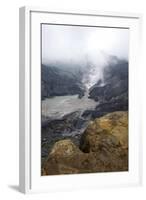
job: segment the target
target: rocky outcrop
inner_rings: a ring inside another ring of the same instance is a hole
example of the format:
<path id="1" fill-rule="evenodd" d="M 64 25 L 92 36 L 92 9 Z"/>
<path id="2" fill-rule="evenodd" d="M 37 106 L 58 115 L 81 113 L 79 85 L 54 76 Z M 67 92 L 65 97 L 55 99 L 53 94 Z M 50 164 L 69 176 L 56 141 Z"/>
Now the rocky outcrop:
<path id="1" fill-rule="evenodd" d="M 55 143 L 55 144 L 52 149 L 46 162 L 44 165 L 43 171 L 43 175 L 47 175 L 60 174 L 80 173 L 87 172 L 94 168 L 96 160 L 95 159 L 91 154 L 85 154 L 69 139 L 64 139 L 66 140 L 61 140 Z"/>
<path id="2" fill-rule="evenodd" d="M 43 115 L 42 117 L 42 121 L 41 134 L 42 132 L 41 139 L 41 153 L 42 163 L 44 159 L 45 160 L 48 155 L 48 151 L 50 152 L 51 149 L 53 144 L 59 140 L 62 140 L 68 138 L 72 139 L 73 142 L 75 142 L 75 144 L 78 144 L 81 136 L 81 133 L 87 126 L 88 121 L 87 120 L 80 117 L 80 112 L 77 111 L 66 115 L 60 119 L 56 119 L 52 120 L 48 119 L 43 120 Z"/>
<path id="3" fill-rule="evenodd" d="M 80 144 L 80 148 L 83 152 L 88 153 L 94 153 L 96 159 L 103 163 L 102 168 L 99 170 L 108 171 L 120 171 L 127 170 L 128 168 L 128 116 L 127 112 L 115 112 L 106 115 L 100 118 L 95 119 L 88 127 L 82 136 Z M 97 164 L 97 168 L 98 170 L 98 166 Z"/>
<path id="4" fill-rule="evenodd" d="M 65 174 L 81 173 L 98 172 L 120 171 L 124 171 L 128 170 L 128 116 L 127 112 L 115 112 L 106 115 L 100 118 L 98 118 L 91 122 L 83 134 L 81 138 L 79 147 L 73 143 L 70 139 L 61 140 L 55 143 L 42 167 L 42 175 Z"/>
<path id="5" fill-rule="evenodd" d="M 128 148 L 128 112 L 120 111 L 122 112 L 116 112 L 110 113 L 102 117 L 98 118 L 97 118 L 92 122 L 90 124 L 82 136 L 81 141 L 81 149 L 85 152 L 88 147 L 92 152 L 92 145 L 98 148 L 98 142 L 101 141 L 102 138 L 106 138 L 109 137 L 109 140 L 107 141 L 118 142 L 118 144 L 124 148 Z M 97 138 L 97 142 L 96 144 L 96 140 Z M 115 141 L 114 139 L 115 137 Z"/>
<path id="6" fill-rule="evenodd" d="M 89 97 L 100 103 L 96 107 L 95 111 L 90 111 L 90 113 L 94 119 L 95 118 L 105 115 L 107 113 L 117 111 L 124 111 L 128 110 L 128 63 L 125 61 L 117 60 L 116 64 L 109 65 L 104 71 L 104 84 L 102 87 L 99 82 L 93 86 L 90 90 L 89 95 Z M 87 112 L 85 112 L 84 115 L 87 115 Z"/>

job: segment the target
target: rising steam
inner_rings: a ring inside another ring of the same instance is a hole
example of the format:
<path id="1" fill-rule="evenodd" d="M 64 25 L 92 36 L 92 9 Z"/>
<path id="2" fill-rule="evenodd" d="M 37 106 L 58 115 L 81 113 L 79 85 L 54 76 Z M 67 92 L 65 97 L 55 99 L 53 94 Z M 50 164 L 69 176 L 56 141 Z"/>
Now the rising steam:
<path id="1" fill-rule="evenodd" d="M 93 86 L 97 81 L 101 80 L 101 84 L 104 84 L 103 79 L 103 71 L 105 67 L 107 67 L 112 55 L 120 59 L 128 60 L 129 42 L 129 29 L 108 28 L 90 27 L 74 26 L 52 25 L 42 25 L 42 63 L 47 65 L 54 62 L 59 63 L 67 63 L 68 68 L 73 65 L 77 65 L 82 68 L 85 72 L 82 81 L 87 89 Z M 112 62 L 116 62 L 115 58 Z"/>

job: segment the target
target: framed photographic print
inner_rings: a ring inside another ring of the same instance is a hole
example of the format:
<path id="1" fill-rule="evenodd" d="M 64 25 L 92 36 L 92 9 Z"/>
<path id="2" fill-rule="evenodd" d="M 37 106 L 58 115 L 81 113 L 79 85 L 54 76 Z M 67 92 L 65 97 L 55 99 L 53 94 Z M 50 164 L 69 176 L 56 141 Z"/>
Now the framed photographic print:
<path id="1" fill-rule="evenodd" d="M 140 43 L 141 16 L 137 14 L 130 14 L 83 11 L 52 11 L 45 9 L 24 7 L 20 9 L 20 191 L 25 193 L 38 192 L 68 190 L 81 188 L 86 189 L 110 186 L 122 186 L 139 185 L 141 181 L 141 136 L 139 98 L 139 91 L 138 76 L 140 69 L 140 51 L 139 47 Z"/>

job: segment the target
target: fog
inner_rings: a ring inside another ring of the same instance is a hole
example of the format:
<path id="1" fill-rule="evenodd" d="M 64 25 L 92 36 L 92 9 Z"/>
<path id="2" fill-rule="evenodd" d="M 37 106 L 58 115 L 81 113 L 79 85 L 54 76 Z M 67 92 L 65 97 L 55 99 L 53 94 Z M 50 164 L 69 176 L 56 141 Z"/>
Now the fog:
<path id="1" fill-rule="evenodd" d="M 128 61 L 129 39 L 129 29 L 113 28 L 89 27 L 74 26 L 52 25 L 42 25 L 42 63 L 47 65 L 57 63 L 63 63 L 62 68 L 63 66 L 66 71 L 65 66 L 69 70 L 75 69 L 75 66 L 85 71 L 82 81 L 86 88 L 88 89 L 94 85 L 98 80 L 103 81 L 100 83 L 104 84 L 103 72 L 105 67 L 109 66 L 109 63 L 113 62 L 117 62 L 118 59 L 123 59 Z M 65 62 L 68 65 L 64 65 Z"/>
<path id="2" fill-rule="evenodd" d="M 87 59 L 91 61 L 97 65 L 104 65 L 107 61 L 109 55 L 112 55 L 122 59 L 128 60 L 129 42 L 129 29 L 111 28 L 92 27 L 74 26 L 52 25 L 43 24 L 42 27 L 42 64 L 48 64 L 54 62 L 74 62 L 72 63 L 86 62 Z"/>

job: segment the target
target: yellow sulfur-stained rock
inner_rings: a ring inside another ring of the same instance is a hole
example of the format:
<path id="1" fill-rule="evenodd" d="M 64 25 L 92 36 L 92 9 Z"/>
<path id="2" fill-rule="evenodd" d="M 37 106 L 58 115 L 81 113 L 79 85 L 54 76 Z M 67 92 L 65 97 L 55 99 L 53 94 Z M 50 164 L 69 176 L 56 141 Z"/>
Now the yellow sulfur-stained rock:
<path id="1" fill-rule="evenodd" d="M 71 140 L 67 139 L 63 140 L 59 140 L 61 141 L 55 143 L 49 155 L 47 160 L 44 165 L 43 171 L 43 175 L 63 174 L 67 174 L 82 173 L 90 172 L 91 169 L 94 170 L 94 167 L 96 163 L 96 159 L 94 158 L 92 154 L 86 154 L 81 151 Z"/>
<path id="2" fill-rule="evenodd" d="M 103 133 L 111 134 L 116 137 L 117 140 L 119 141 L 123 148 L 127 148 L 128 146 L 128 112 L 124 111 L 118 111 L 120 112 L 116 112 L 110 113 L 102 117 L 95 119 L 95 121 L 90 124 L 86 130 L 83 136 L 89 137 L 89 136 L 94 135 L 94 137 L 96 137 L 96 133 L 105 132 Z M 86 136 L 87 134 L 88 136 Z"/>
<path id="3" fill-rule="evenodd" d="M 43 166 L 42 175 L 65 174 L 87 173 L 98 172 L 126 171 L 128 170 L 128 114 L 125 110 L 125 112 L 116 112 L 110 113 L 102 117 L 98 118 L 91 122 L 83 134 L 81 138 L 79 147 L 74 144 L 70 139 L 61 140 L 55 143 L 50 152 L 46 161 Z"/>

